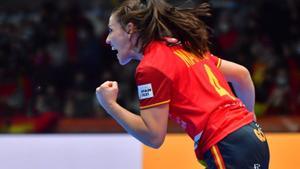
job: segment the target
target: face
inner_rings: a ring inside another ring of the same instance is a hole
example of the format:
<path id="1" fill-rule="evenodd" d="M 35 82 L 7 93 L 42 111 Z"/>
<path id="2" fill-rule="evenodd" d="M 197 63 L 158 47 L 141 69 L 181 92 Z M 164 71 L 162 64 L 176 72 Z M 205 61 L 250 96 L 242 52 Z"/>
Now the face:
<path id="1" fill-rule="evenodd" d="M 113 15 L 112 14 L 109 20 L 109 26 L 108 24 L 109 29 L 109 33 L 106 39 L 106 43 L 110 45 L 112 49 L 117 51 L 117 57 L 121 65 L 125 65 L 126 64 L 136 57 L 137 54 L 134 51 L 133 34 L 131 33 L 126 33 L 130 31 L 130 30 L 127 31 L 123 29 L 119 22 L 118 22 L 116 17 Z M 126 30 L 128 28 L 127 26 Z"/>

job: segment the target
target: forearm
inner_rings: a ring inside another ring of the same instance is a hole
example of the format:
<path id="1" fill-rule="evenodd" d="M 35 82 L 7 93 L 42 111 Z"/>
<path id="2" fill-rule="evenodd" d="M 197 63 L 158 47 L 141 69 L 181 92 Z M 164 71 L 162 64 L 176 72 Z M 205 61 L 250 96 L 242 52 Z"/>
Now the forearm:
<path id="1" fill-rule="evenodd" d="M 146 145 L 147 145 L 154 148 L 158 148 L 160 145 L 159 140 L 156 136 L 154 132 L 153 133 L 141 115 L 137 115 L 127 110 L 115 102 L 114 102 L 103 108 L 107 111 L 108 115 L 109 114 L 130 134 L 140 141 Z"/>
<path id="2" fill-rule="evenodd" d="M 255 96 L 255 89 L 252 81 L 251 78 L 250 74 L 247 73 L 246 72 L 244 77 L 232 82 L 232 86 L 238 98 L 244 103 L 246 107 L 250 112 L 254 112 Z"/>
<path id="3" fill-rule="evenodd" d="M 140 116 L 130 112 L 121 106 L 116 102 L 118 93 L 118 86 L 117 82 L 111 81 L 106 81 L 96 89 L 96 95 L 98 100 L 100 104 L 107 112 L 109 114 L 129 133 L 146 145 L 155 148 L 159 148 L 163 142 L 166 134 L 167 128 L 168 116 L 169 106 L 170 105 L 166 104 L 143 110 L 141 110 Z"/>

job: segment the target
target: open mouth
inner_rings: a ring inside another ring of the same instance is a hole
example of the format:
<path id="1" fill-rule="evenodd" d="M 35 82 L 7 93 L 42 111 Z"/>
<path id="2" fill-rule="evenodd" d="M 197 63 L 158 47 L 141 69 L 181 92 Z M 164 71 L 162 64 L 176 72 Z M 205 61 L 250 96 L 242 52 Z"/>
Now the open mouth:
<path id="1" fill-rule="evenodd" d="M 119 53 L 118 52 L 118 51 L 115 47 L 111 46 L 111 51 L 115 54 Z"/>
<path id="2" fill-rule="evenodd" d="M 117 55 L 118 54 L 118 50 L 116 48 L 112 47 L 111 46 L 111 50 L 113 54 L 113 55 Z"/>

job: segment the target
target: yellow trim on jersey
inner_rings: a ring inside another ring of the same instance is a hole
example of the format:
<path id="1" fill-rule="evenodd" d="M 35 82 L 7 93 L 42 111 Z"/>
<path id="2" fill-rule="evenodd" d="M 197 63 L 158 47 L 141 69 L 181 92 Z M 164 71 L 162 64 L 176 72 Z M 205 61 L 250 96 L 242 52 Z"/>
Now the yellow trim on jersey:
<path id="1" fill-rule="evenodd" d="M 145 106 L 142 106 L 140 107 L 141 111 L 143 109 L 151 108 L 159 105 L 165 104 L 170 102 L 170 100 L 168 100 L 166 101 L 160 102 L 153 104 Z"/>
<path id="2" fill-rule="evenodd" d="M 216 66 L 218 67 L 216 68 L 220 68 L 222 60 L 219 58 L 218 57 L 218 61 Z"/>
<path id="3" fill-rule="evenodd" d="M 182 49 L 178 49 L 180 50 L 175 50 L 174 53 L 183 61 L 184 61 L 188 68 L 189 67 L 190 67 L 195 64 L 199 62 L 200 60 L 200 58 L 199 58 L 194 54 L 186 51 Z"/>

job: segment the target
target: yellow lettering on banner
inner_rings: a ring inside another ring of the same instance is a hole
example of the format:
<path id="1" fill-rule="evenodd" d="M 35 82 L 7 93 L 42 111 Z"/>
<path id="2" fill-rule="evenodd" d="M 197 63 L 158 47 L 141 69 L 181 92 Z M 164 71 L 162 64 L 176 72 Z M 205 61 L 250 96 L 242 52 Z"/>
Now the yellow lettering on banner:
<path id="1" fill-rule="evenodd" d="M 234 97 L 225 89 L 221 86 L 217 78 L 216 77 L 213 73 L 211 69 L 208 65 L 204 64 L 204 67 L 207 74 L 210 82 L 211 84 L 215 89 L 217 93 L 221 96 L 226 96 L 224 95 L 228 96 L 234 100 L 235 100 L 235 97 Z"/>
<path id="2" fill-rule="evenodd" d="M 194 54 L 189 52 L 188 52 L 184 50 L 176 50 L 174 53 L 182 59 L 180 60 L 183 60 L 188 67 L 189 67 L 195 64 L 201 60 Z"/>

